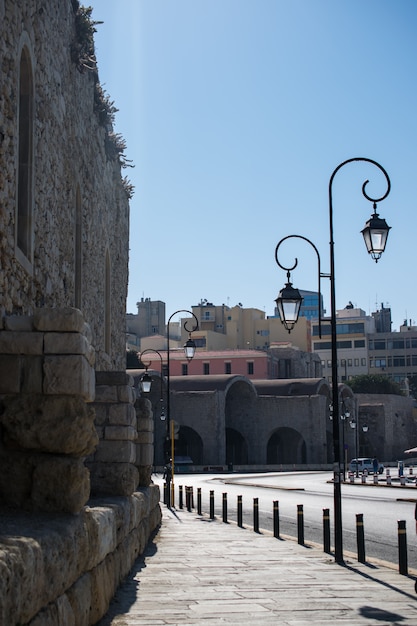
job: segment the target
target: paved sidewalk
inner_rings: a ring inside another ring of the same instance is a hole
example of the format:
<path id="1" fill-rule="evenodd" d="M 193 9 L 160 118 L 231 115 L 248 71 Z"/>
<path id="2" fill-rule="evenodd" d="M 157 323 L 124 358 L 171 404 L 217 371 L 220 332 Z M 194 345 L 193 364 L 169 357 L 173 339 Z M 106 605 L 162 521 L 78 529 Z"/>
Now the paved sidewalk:
<path id="1" fill-rule="evenodd" d="M 414 589 L 414 578 L 400 575 L 396 570 L 381 566 L 360 564 L 353 559 L 345 559 L 345 566 L 335 564 L 333 558 L 315 547 L 299 546 L 296 541 L 276 539 L 269 534 L 257 534 L 248 528 L 242 529 L 231 523 L 226 524 L 184 509 L 172 511 L 161 504 L 163 513 L 162 527 L 135 565 L 127 580 L 119 589 L 107 615 L 99 622 L 98 626 L 121 626 L 206 625 L 253 626 L 271 624 L 282 626 L 324 626 L 332 624 L 379 626 L 417 626 L 417 596 Z"/>

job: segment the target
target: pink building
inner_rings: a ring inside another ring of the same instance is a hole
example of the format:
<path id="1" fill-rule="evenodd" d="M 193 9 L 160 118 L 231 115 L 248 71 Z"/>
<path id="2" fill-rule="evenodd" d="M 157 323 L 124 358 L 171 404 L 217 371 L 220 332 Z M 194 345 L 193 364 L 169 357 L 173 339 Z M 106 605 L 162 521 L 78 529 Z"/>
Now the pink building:
<path id="1" fill-rule="evenodd" d="M 170 351 L 170 376 L 236 374 L 243 375 L 250 379 L 263 379 L 276 378 L 278 370 L 278 359 L 264 351 L 254 350 L 196 351 L 194 358 L 189 363 L 184 356 L 184 350 L 180 349 Z M 159 372 L 161 368 L 160 359 L 156 354 L 148 353 L 143 356 L 144 365 L 152 361 L 150 368 Z M 166 374 L 167 351 L 159 351 L 162 357 L 164 365 L 164 374 Z"/>

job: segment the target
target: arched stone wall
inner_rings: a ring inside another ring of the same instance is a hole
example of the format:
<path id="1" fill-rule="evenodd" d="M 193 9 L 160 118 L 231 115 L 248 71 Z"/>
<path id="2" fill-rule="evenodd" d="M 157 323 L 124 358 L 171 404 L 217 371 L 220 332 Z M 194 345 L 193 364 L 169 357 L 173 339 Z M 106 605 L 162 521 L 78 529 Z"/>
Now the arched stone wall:
<path id="1" fill-rule="evenodd" d="M 308 460 L 307 455 L 306 442 L 300 433 L 292 428 L 285 427 L 281 428 L 277 428 L 272 434 L 267 443 L 267 464 L 276 465 L 305 464 Z"/>

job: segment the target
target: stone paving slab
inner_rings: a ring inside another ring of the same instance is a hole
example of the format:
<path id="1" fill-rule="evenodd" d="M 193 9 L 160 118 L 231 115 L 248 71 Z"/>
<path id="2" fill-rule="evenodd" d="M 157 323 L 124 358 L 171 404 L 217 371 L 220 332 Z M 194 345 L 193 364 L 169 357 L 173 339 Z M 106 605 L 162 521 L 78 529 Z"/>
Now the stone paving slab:
<path id="1" fill-rule="evenodd" d="M 331 556 L 312 546 L 300 546 L 296 541 L 276 539 L 269 534 L 258 534 L 251 530 L 183 510 L 171 510 L 163 506 L 162 528 L 148 545 L 144 555 L 137 561 L 130 575 L 118 591 L 107 614 L 96 626 L 165 626 L 170 625 L 193 626 L 241 626 L 245 624 L 252 626 L 274 624 L 280 626 L 329 626 L 334 623 L 349 626 L 390 626 L 417 626 L 417 600 L 414 577 L 402 576 L 394 569 L 372 564 L 360 564 L 353 559 L 346 559 L 344 565 L 337 565 Z"/>

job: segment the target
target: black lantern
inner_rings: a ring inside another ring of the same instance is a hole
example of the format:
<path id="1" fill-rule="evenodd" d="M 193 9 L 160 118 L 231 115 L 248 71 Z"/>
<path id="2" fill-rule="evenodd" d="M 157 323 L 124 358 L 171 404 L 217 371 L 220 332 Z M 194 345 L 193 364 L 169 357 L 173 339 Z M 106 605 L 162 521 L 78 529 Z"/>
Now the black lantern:
<path id="1" fill-rule="evenodd" d="M 376 211 L 376 203 L 374 206 L 374 213 L 366 223 L 364 229 L 361 231 L 364 238 L 365 244 L 368 252 L 377 263 L 385 249 L 386 244 L 390 228 L 387 224 L 385 220 L 380 218 Z"/>
<path id="2" fill-rule="evenodd" d="M 151 378 L 147 372 L 147 370 L 146 370 L 140 381 L 141 389 L 144 393 L 149 393 L 151 389 L 152 382 Z"/>
<path id="3" fill-rule="evenodd" d="M 183 347 L 184 349 L 185 355 L 188 361 L 192 360 L 195 354 L 196 348 L 195 342 L 191 339 L 191 334 Z"/>
<path id="4" fill-rule="evenodd" d="M 294 288 L 291 282 L 287 282 L 284 288 L 280 291 L 276 300 L 275 299 L 281 321 L 290 334 L 298 319 L 300 309 L 303 299 L 298 289 Z"/>

